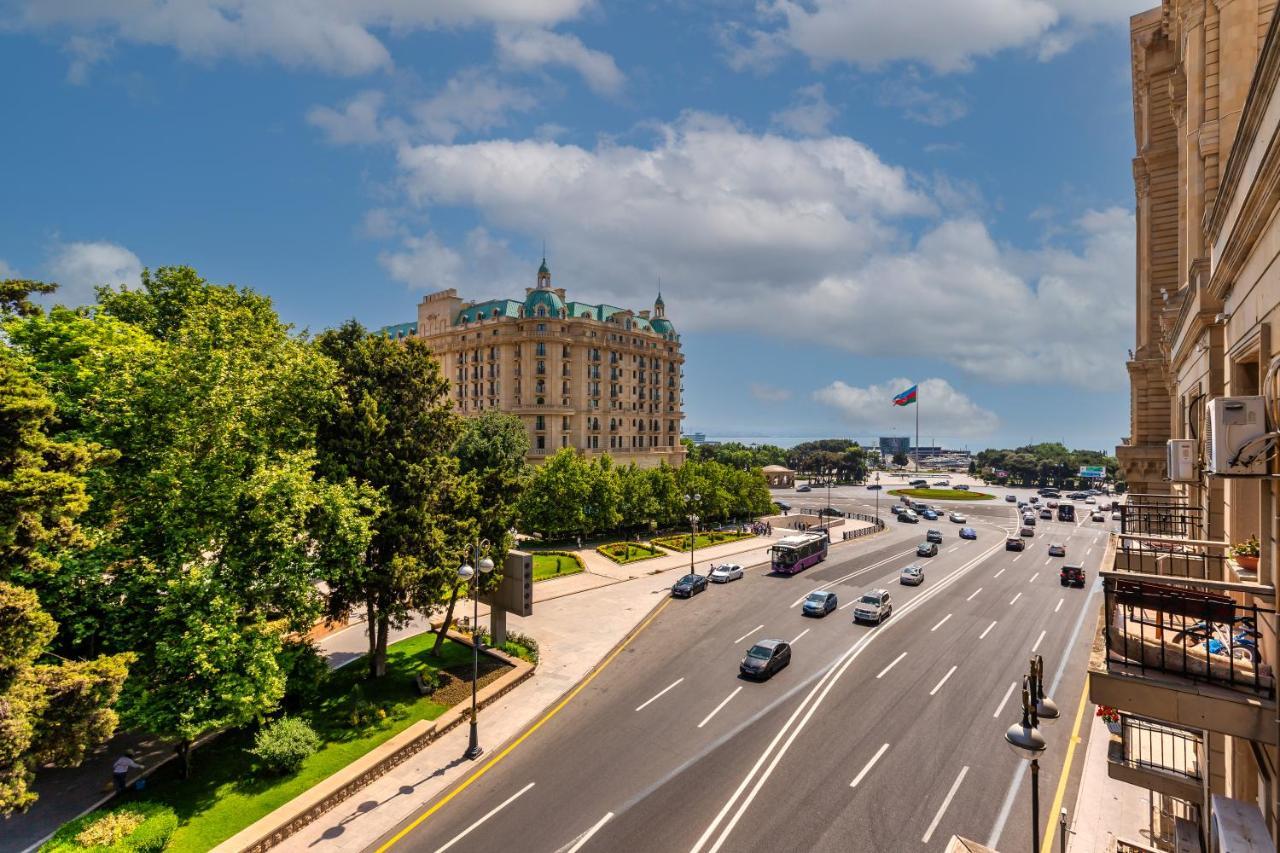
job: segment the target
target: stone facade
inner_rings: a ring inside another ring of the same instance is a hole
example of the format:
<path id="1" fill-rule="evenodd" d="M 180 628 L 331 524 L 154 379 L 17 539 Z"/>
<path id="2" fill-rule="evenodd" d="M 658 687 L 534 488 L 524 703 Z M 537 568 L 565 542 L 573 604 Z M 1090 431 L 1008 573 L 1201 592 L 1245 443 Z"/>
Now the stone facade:
<path id="1" fill-rule="evenodd" d="M 530 436 L 530 461 L 539 462 L 565 447 L 590 455 L 608 454 L 620 463 L 649 467 L 681 464 L 687 454 L 681 442 L 683 363 L 680 340 L 666 314 L 661 294 L 651 310 L 634 311 L 614 306 L 567 301 L 565 288 L 554 288 L 544 259 L 535 283 L 520 300 L 498 299 L 478 303 L 463 301 L 453 288 L 427 295 L 418 306 L 417 325 L 388 327 L 386 334 L 419 337 L 427 341 L 441 361 L 443 373 L 452 382 L 451 395 L 456 411 L 467 417 L 493 410 L 515 414 L 524 421 Z"/>
<path id="2" fill-rule="evenodd" d="M 1161 6 L 1131 18 L 1133 97 L 1137 151 L 1133 163 L 1137 213 L 1136 342 L 1127 366 L 1131 382 L 1131 432 L 1117 453 L 1132 493 L 1168 495 L 1199 509 L 1189 538 L 1211 543 L 1237 543 L 1257 534 L 1262 546 L 1256 583 L 1275 587 L 1280 578 L 1277 566 L 1277 509 L 1280 491 L 1274 478 L 1221 478 L 1200 473 L 1197 483 L 1168 483 L 1164 447 L 1168 438 L 1201 438 L 1206 402 L 1218 396 L 1269 395 L 1271 430 L 1280 422 L 1280 389 L 1275 372 L 1280 363 L 1276 334 L 1280 314 L 1280 108 L 1280 40 L 1274 0 L 1165 0 Z M 1208 727 L 1209 792 L 1257 804 L 1275 840 L 1280 789 L 1275 731 L 1263 742 L 1218 733 Z M 1278 666 L 1275 620 L 1260 620 L 1262 660 Z M 1275 610 L 1275 597 L 1236 591 L 1237 600 Z M 1220 582 L 1252 583 L 1253 578 L 1219 577 Z M 1219 573 L 1237 572 L 1234 562 L 1226 562 Z M 1280 473 L 1274 458 L 1269 472 Z"/>

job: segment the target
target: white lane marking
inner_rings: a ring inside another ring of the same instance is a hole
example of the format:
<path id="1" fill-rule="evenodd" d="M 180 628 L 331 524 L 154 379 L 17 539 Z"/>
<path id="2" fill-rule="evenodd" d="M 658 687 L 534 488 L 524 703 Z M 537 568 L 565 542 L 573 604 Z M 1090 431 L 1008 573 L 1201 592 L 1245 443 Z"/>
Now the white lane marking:
<path id="1" fill-rule="evenodd" d="M 1009 603 L 1011 605 L 1012 605 L 1021 597 L 1022 593 L 1020 592 L 1019 591 Z"/>
<path id="2" fill-rule="evenodd" d="M 1017 686 L 1017 682 L 1012 682 L 1003 697 L 1000 703 L 993 714 L 993 718 L 998 718 Z"/>
<path id="3" fill-rule="evenodd" d="M 637 712 L 641 710 L 674 688 L 684 680 L 684 677 L 681 677 L 635 708 Z"/>
<path id="4" fill-rule="evenodd" d="M 1037 650 L 1040 644 L 1043 640 L 1047 632 L 1046 630 L 1042 630 L 1039 635 L 1031 650 L 1033 653 Z"/>
<path id="5" fill-rule="evenodd" d="M 1060 598 L 1059 602 L 1055 607 L 1053 612 L 1058 613 L 1061 608 L 1066 598 Z"/>
<path id="6" fill-rule="evenodd" d="M 972 593 L 965 601 L 971 601 L 975 597 L 984 589 L 980 587 Z"/>
<path id="7" fill-rule="evenodd" d="M 741 636 L 734 641 L 735 644 L 739 643 L 764 627 L 762 623 Z"/>
<path id="8" fill-rule="evenodd" d="M 927 844 L 931 838 L 940 821 L 967 773 L 969 768 L 966 764 L 962 769 L 956 779 L 939 809 L 921 840 L 921 844 Z"/>
<path id="9" fill-rule="evenodd" d="M 957 550 L 959 546 L 958 545 L 957 546 L 953 546 L 946 552 L 950 553 L 953 552 Z"/>
<path id="10" fill-rule="evenodd" d="M 1006 568 L 1002 568 L 1001 570 L 996 573 L 993 577 L 993 580 L 997 578 L 1006 571 Z"/>
<path id="11" fill-rule="evenodd" d="M 1045 561 L 1046 566 L 1047 565 L 1052 561 L 1052 557 L 1047 557 Z"/>
<path id="12" fill-rule="evenodd" d="M 1029 579 L 1028 583 L 1032 583 L 1034 582 L 1037 577 L 1038 579 L 1039 572 L 1035 572 Z"/>
<path id="13" fill-rule="evenodd" d="M 929 630 L 932 632 L 934 632 L 939 628 L 948 620 L 949 620 L 953 614 L 949 613 L 944 617 Z"/>
<path id="14" fill-rule="evenodd" d="M 811 629 L 807 628 L 789 642 L 793 646 L 797 641 L 808 633 Z"/>
<path id="15" fill-rule="evenodd" d="M 889 664 L 877 674 L 876 678 L 880 679 L 908 654 L 905 651 L 900 654 Z"/>
<path id="16" fill-rule="evenodd" d="M 1021 558 L 1022 555 L 1023 557 L 1023 552 L 1020 552 L 1019 554 L 1012 559 L 1012 561 L 1016 561 Z"/>
<path id="17" fill-rule="evenodd" d="M 928 694 L 932 696 L 937 693 L 956 670 L 958 665 L 953 665 L 943 677 Z"/>
<path id="18" fill-rule="evenodd" d="M 718 705 L 698 724 L 697 728 L 702 728 L 733 698 L 744 688 L 740 685 L 733 691 Z"/>
<path id="19" fill-rule="evenodd" d="M 459 842 L 493 816 L 507 806 L 534 786 L 535 782 L 531 782 L 484 815 L 444 845 L 436 849 L 435 853 L 442 853 Z"/>
<path id="20" fill-rule="evenodd" d="M 581 849 L 602 826 L 614 816 L 613 812 L 607 813 L 580 838 L 566 853 L 578 853 Z"/>
<path id="21" fill-rule="evenodd" d="M 1087 557 L 1090 553 L 1091 555 L 1092 547 L 1093 546 L 1090 546 L 1086 551 L 1086 555 Z"/>
<path id="22" fill-rule="evenodd" d="M 982 633 L 978 639 L 984 639 L 987 634 L 996 626 L 998 620 L 993 620 Z"/>
<path id="23" fill-rule="evenodd" d="M 720 830 L 708 853 L 717 853 L 787 752 L 839 680 L 866 648 L 887 630 L 893 631 L 896 620 L 884 629 L 866 633 L 828 667 L 778 731 L 739 785 L 726 801 L 691 849 L 690 853 L 700 853 Z M 998 545 L 976 556 L 946 576 L 923 594 L 908 601 L 898 616 L 903 616 L 945 590 L 969 571 L 996 553 Z"/>
<path id="24" fill-rule="evenodd" d="M 857 775 L 849 785 L 852 789 L 857 786 L 887 750 L 891 744 L 885 742 L 870 760 Z"/>

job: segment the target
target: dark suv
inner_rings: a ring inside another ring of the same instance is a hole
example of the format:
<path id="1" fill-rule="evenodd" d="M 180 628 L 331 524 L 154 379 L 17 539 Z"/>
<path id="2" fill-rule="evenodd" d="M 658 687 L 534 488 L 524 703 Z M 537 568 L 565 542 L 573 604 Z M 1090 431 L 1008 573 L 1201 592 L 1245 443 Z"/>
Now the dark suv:
<path id="1" fill-rule="evenodd" d="M 1084 567 L 1080 564 L 1065 564 L 1060 571 L 1060 584 L 1063 586 L 1077 586 L 1083 588 L 1085 585 L 1085 572 Z"/>
<path id="2" fill-rule="evenodd" d="M 1010 536 L 1006 538 L 1006 551 L 1023 551 L 1025 548 L 1025 544 L 1022 538 Z"/>
<path id="3" fill-rule="evenodd" d="M 926 541 L 930 543 L 943 543 L 943 535 L 941 531 L 936 529 L 928 529 L 926 535 Z"/>

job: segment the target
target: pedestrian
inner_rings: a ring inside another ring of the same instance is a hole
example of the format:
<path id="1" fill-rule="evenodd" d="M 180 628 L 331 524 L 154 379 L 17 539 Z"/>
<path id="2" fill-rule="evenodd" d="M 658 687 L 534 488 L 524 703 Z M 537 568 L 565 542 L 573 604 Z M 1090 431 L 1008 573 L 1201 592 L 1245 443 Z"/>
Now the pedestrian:
<path id="1" fill-rule="evenodd" d="M 132 751 L 126 751 L 123 755 L 119 756 L 113 764 L 113 777 L 117 794 L 122 793 L 127 789 L 127 776 L 130 769 L 140 770 L 144 767 L 136 762 Z"/>

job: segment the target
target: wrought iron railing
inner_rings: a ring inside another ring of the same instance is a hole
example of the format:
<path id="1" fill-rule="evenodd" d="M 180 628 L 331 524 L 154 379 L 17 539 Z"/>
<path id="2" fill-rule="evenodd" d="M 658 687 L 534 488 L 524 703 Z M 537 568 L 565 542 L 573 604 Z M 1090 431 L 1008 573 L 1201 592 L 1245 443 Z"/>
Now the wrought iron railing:
<path id="1" fill-rule="evenodd" d="M 1114 567 L 1117 571 L 1207 580 L 1224 580 L 1228 578 L 1226 544 L 1183 539 L 1179 537 L 1163 537 L 1120 534 L 1117 539 Z"/>
<path id="2" fill-rule="evenodd" d="M 1198 782 L 1202 780 L 1201 770 L 1203 765 L 1202 738 L 1198 732 L 1137 716 L 1121 713 L 1121 722 L 1122 761 L 1126 766 L 1143 769 L 1156 770 L 1180 776 L 1188 780 Z"/>
<path id="3" fill-rule="evenodd" d="M 1160 583 L 1103 574 L 1105 636 L 1108 670 L 1166 673 L 1270 698 L 1276 694 L 1272 662 L 1263 660 L 1257 628 L 1260 619 L 1274 618 L 1275 611 L 1240 603 L 1207 585 Z"/>
<path id="4" fill-rule="evenodd" d="M 1195 539 L 1201 537 L 1203 513 L 1202 507 L 1188 505 L 1184 499 L 1167 496 L 1131 495 L 1126 503 L 1116 505 L 1113 510 L 1120 513 L 1120 533 Z"/>

